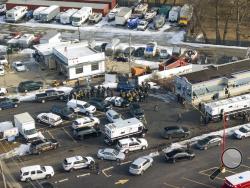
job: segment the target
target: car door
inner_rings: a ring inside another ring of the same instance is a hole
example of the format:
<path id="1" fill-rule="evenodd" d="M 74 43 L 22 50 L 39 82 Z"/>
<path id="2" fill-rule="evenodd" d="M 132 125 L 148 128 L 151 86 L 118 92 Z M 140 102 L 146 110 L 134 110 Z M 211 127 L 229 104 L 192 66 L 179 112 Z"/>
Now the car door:
<path id="1" fill-rule="evenodd" d="M 37 176 L 36 170 L 32 170 L 34 171 L 31 171 L 30 176 L 31 180 L 35 180 L 38 179 Z"/>
<path id="2" fill-rule="evenodd" d="M 139 149 L 140 148 L 140 144 L 139 143 L 134 141 L 135 142 L 131 142 L 131 151 L 134 151 Z"/>
<path id="3" fill-rule="evenodd" d="M 42 115 L 41 119 L 42 121 L 43 122 L 47 124 L 49 124 L 49 119 L 46 115 Z"/>
<path id="4" fill-rule="evenodd" d="M 110 113 L 107 113 L 107 118 L 110 122 L 114 122 L 113 121 L 112 117 Z"/>
<path id="5" fill-rule="evenodd" d="M 45 175 L 43 171 L 42 170 L 38 170 L 37 169 L 36 174 L 37 179 L 41 179 L 45 178 Z"/>
<path id="6" fill-rule="evenodd" d="M 74 166 L 75 169 L 78 169 L 83 168 L 83 163 L 85 163 L 81 160 L 77 161 L 75 161 Z"/>
<path id="7" fill-rule="evenodd" d="M 148 169 L 150 165 L 150 161 L 148 160 L 147 160 L 142 164 L 144 165 L 142 165 L 144 170 Z"/>

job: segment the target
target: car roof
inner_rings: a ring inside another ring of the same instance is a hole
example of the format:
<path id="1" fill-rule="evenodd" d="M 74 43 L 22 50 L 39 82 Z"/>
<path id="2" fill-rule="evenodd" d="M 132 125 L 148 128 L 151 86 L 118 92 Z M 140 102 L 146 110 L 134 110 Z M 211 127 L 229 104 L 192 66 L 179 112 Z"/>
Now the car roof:
<path id="1" fill-rule="evenodd" d="M 49 112 L 48 114 L 47 112 L 47 116 L 53 119 L 56 119 L 61 117 L 53 113 Z"/>
<path id="2" fill-rule="evenodd" d="M 167 126 L 169 127 L 165 127 L 164 130 L 168 131 L 169 130 L 173 130 L 180 129 L 180 127 L 178 126 Z"/>
<path id="3" fill-rule="evenodd" d="M 79 118 L 75 120 L 73 120 L 79 123 L 83 123 L 88 122 L 91 120 L 89 117 L 81 117 L 83 118 Z"/>
<path id="4" fill-rule="evenodd" d="M 75 156 L 73 157 L 65 158 L 66 161 L 70 163 L 77 161 L 83 160 L 83 157 L 81 156 Z"/>
<path id="5" fill-rule="evenodd" d="M 118 114 L 119 116 L 119 113 L 111 109 L 106 112 L 110 114 L 113 116 Z"/>
<path id="6" fill-rule="evenodd" d="M 39 165 L 34 165 L 30 166 L 22 167 L 21 170 L 23 172 L 25 172 L 33 170 L 40 170 L 41 168 L 41 166 Z"/>
<path id="7" fill-rule="evenodd" d="M 140 157 L 135 160 L 134 160 L 132 164 L 135 165 L 139 166 L 140 165 L 146 161 L 149 160 L 150 157 L 148 156 L 142 156 L 144 157 Z"/>
<path id="8" fill-rule="evenodd" d="M 118 141 L 122 144 L 124 144 L 129 143 L 133 141 L 136 141 L 136 138 L 132 137 L 131 138 L 127 138 L 121 139 Z"/>
<path id="9" fill-rule="evenodd" d="M 102 150 L 104 151 L 103 152 L 113 153 L 114 149 L 110 148 L 106 148 Z"/>
<path id="10" fill-rule="evenodd" d="M 68 102 L 70 103 L 74 103 L 82 105 L 85 105 L 87 102 L 80 100 L 72 99 Z"/>

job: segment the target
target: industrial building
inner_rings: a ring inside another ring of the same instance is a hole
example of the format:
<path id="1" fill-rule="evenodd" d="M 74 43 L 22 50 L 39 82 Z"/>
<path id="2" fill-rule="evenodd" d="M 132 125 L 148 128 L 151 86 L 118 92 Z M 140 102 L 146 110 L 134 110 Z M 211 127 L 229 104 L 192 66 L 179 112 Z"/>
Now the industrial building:
<path id="1" fill-rule="evenodd" d="M 53 48 L 54 59 L 55 59 L 58 68 L 57 69 L 65 75 L 66 75 L 68 79 L 75 79 L 84 77 L 89 76 L 99 75 L 105 73 L 105 56 L 103 52 L 97 52 L 87 46 L 89 45 L 85 43 L 73 43 L 73 44 L 57 46 Z"/>
<path id="2" fill-rule="evenodd" d="M 34 0 L 28 0 L 30 1 L 24 0 L 8 0 L 6 4 L 6 6 L 7 10 L 11 9 L 16 6 L 27 6 L 29 10 L 34 10 L 39 7 L 41 6 L 45 6 L 58 5 L 60 8 L 60 12 L 65 11 L 71 8 L 80 9 L 83 7 L 90 7 L 94 10 L 92 11 L 95 12 L 102 13 L 104 17 L 109 11 L 109 4 L 107 3 L 100 4 L 100 3 L 74 2 L 60 1 L 56 1 L 38 0 L 40 1 Z"/>
<path id="3" fill-rule="evenodd" d="M 232 96 L 239 95 L 250 91 L 250 59 L 241 60 L 221 65 L 211 65 L 204 69 L 200 71 L 184 74 L 180 76 L 176 75 L 175 78 L 175 92 L 177 96 L 180 100 L 184 100 L 193 104 L 198 104 L 202 102 L 215 100 L 225 98 Z"/>

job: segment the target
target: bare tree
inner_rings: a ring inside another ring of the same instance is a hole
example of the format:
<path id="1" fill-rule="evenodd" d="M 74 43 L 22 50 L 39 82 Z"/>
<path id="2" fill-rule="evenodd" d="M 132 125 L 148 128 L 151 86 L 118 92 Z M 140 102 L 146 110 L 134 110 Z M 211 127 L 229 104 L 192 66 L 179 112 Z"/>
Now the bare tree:
<path id="1" fill-rule="evenodd" d="M 232 0 L 234 1 L 231 1 L 231 6 L 230 6 L 228 14 L 227 13 L 226 18 L 223 32 L 223 36 L 222 43 L 225 44 L 226 37 L 228 32 L 228 25 L 229 21 L 232 17 L 234 11 L 235 1 L 236 0 Z"/>
<path id="2" fill-rule="evenodd" d="M 220 44 L 221 42 L 220 32 L 219 23 L 219 4 L 220 0 L 215 0 L 215 23 L 216 37 L 216 44 Z"/>

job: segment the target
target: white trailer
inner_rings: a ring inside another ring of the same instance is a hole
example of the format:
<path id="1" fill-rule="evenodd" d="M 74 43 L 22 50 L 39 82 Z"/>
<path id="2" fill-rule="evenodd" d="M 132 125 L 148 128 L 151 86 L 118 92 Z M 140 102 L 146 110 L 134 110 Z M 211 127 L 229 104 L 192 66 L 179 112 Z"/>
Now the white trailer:
<path id="1" fill-rule="evenodd" d="M 36 139 L 40 136 L 39 135 L 35 127 L 35 121 L 31 116 L 29 113 L 25 112 L 20 114 L 14 115 L 14 119 L 15 127 L 17 127 L 19 131 L 19 132 L 27 141 L 31 141 Z"/>
<path id="2" fill-rule="evenodd" d="M 28 8 L 27 6 L 17 6 L 7 11 L 6 14 L 5 20 L 8 22 L 16 22 L 23 18 L 26 15 Z"/>
<path id="3" fill-rule="evenodd" d="M 105 142 L 105 143 L 110 144 L 112 144 L 119 139 L 136 135 L 144 137 L 147 130 L 141 121 L 136 118 L 131 118 L 129 119 L 128 119 L 114 123 L 106 124 L 104 128 Z"/>
<path id="4" fill-rule="evenodd" d="M 10 141 L 15 139 L 16 136 L 17 138 L 18 134 L 18 128 L 13 126 L 13 123 L 10 121 L 4 121 L 6 122 L 1 122 L 0 125 L 0 140 L 6 139 Z"/>
<path id="5" fill-rule="evenodd" d="M 68 10 L 60 15 L 60 23 L 63 24 L 71 24 L 72 18 L 72 16 L 79 10 L 77 9 L 68 9 Z"/>
<path id="6" fill-rule="evenodd" d="M 26 48 L 30 46 L 34 40 L 35 39 L 35 35 L 31 34 L 25 34 L 23 35 L 19 38 L 17 42 L 19 45 L 20 46 Z"/>
<path id="7" fill-rule="evenodd" d="M 208 103 L 204 104 L 205 117 L 206 122 L 213 121 L 218 121 L 222 120 L 223 116 L 225 115 L 228 117 L 234 117 L 239 116 L 243 117 L 250 112 L 250 94 L 246 94 L 244 95 L 238 96 L 213 102 Z"/>
<path id="8" fill-rule="evenodd" d="M 189 23 L 192 17 L 193 13 L 193 6 L 189 4 L 186 4 L 181 8 L 180 13 L 179 25 L 183 26 L 187 26 Z"/>
<path id="9" fill-rule="evenodd" d="M 172 8 L 169 12 L 169 17 L 168 18 L 169 22 L 178 22 L 180 14 L 181 7 L 179 6 L 176 6 L 172 7 Z"/>
<path id="10" fill-rule="evenodd" d="M 127 7 L 122 7 L 118 13 L 115 17 L 115 24 L 118 25 L 124 25 L 126 24 L 128 19 L 131 17 L 132 13 L 132 9 Z"/>
<path id="11" fill-rule="evenodd" d="M 60 11 L 60 7 L 56 5 L 51 5 L 51 6 L 40 12 L 40 21 L 43 22 L 49 22 L 57 16 L 57 13 L 58 15 Z"/>
<path id="12" fill-rule="evenodd" d="M 46 9 L 48 7 L 39 7 L 33 11 L 33 17 L 35 20 L 39 20 L 40 18 L 40 13 Z"/>
<path id="13" fill-rule="evenodd" d="M 90 7 L 83 7 L 75 13 L 72 17 L 72 24 L 73 26 L 77 26 L 77 27 L 82 25 L 86 20 L 87 22 L 87 20 L 92 13 L 92 8 Z"/>

